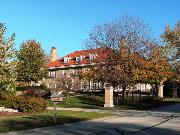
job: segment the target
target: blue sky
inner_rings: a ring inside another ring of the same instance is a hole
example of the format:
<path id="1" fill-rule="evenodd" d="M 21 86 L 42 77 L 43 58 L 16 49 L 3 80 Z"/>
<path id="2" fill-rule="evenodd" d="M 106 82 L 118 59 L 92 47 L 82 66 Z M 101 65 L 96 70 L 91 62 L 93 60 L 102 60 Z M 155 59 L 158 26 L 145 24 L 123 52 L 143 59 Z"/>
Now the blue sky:
<path id="1" fill-rule="evenodd" d="M 152 34 L 157 37 L 164 31 L 164 27 L 168 24 L 173 26 L 177 21 L 180 21 L 180 0 L 0 0 L 0 22 L 6 23 L 7 31 L 7 37 L 12 33 L 16 33 L 16 48 L 18 49 L 20 44 L 25 41 L 29 39 L 35 39 L 41 43 L 44 50 L 45 50 L 48 54 L 52 46 L 55 46 L 58 50 L 59 57 L 65 55 L 73 51 L 83 49 L 83 42 L 88 36 L 88 32 L 90 32 L 94 26 L 115 20 L 126 14 L 126 15 L 137 16 L 150 26 L 152 30 Z"/>

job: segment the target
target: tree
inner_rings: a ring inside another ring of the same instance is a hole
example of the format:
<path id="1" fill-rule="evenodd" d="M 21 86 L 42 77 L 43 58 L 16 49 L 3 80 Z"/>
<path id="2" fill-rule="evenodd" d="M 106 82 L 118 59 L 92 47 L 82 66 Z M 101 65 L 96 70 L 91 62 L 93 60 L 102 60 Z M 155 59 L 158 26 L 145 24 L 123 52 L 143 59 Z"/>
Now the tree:
<path id="1" fill-rule="evenodd" d="M 2 23 L 0 23 L 0 79 L 0 90 L 6 90 L 13 93 L 15 92 L 15 86 L 16 74 L 15 69 L 16 61 L 15 63 L 16 52 L 14 48 L 13 49 L 15 38 L 15 34 L 12 34 L 11 37 L 10 37 L 6 39 L 5 36 L 6 28 L 4 24 Z"/>
<path id="2" fill-rule="evenodd" d="M 47 76 L 47 69 L 45 68 L 45 64 L 46 60 L 45 59 L 45 55 L 43 49 L 41 47 L 40 43 L 34 40 L 29 40 L 23 43 L 22 43 L 19 51 L 17 55 L 18 62 L 17 69 L 18 77 L 17 75 L 18 80 L 22 81 L 27 82 L 30 84 L 31 81 L 33 81 L 37 82 Z"/>
<path id="3" fill-rule="evenodd" d="M 139 82 L 142 83 L 150 83 L 156 85 L 162 83 L 168 76 L 169 66 L 167 62 L 165 57 L 160 54 L 161 47 L 151 38 L 149 34 L 150 32 L 148 27 L 141 21 L 138 18 L 125 16 L 120 20 L 105 24 L 101 26 L 97 26 L 89 35 L 89 37 L 84 44 L 89 48 L 103 48 L 104 51 L 100 57 L 104 55 L 103 59 L 98 57 L 94 62 L 99 63 L 87 74 L 88 78 L 90 76 L 94 79 L 105 82 L 106 83 L 110 83 L 113 87 L 120 86 L 123 88 L 122 97 L 124 98 L 125 91 L 127 87 L 132 87 Z"/>
<path id="4" fill-rule="evenodd" d="M 152 51 L 148 59 L 148 61 L 147 70 L 149 74 L 148 79 L 149 83 L 154 85 L 155 87 L 154 95 L 157 95 L 158 87 L 161 85 L 170 78 L 171 78 L 173 74 L 171 70 L 171 66 L 168 62 L 168 60 L 165 56 L 164 57 L 162 53 L 163 53 L 162 47 L 158 46 L 154 45 L 156 46 L 153 46 L 151 50 L 152 50 Z"/>
<path id="5" fill-rule="evenodd" d="M 68 99 L 70 91 L 71 92 L 76 92 L 80 90 L 80 86 L 79 82 L 72 78 L 72 77 L 65 75 L 62 76 L 58 78 L 56 78 L 55 83 L 56 84 L 54 89 L 52 89 L 54 93 L 54 91 L 58 92 L 56 91 L 62 91 L 66 98 L 66 103 L 68 103 Z"/>
<path id="6" fill-rule="evenodd" d="M 118 86 L 120 85 L 123 89 L 123 94 L 125 90 L 125 89 L 132 84 L 134 84 L 134 71 L 142 64 L 138 62 L 140 62 L 142 58 L 146 56 L 146 51 L 149 45 L 150 38 L 149 34 L 149 30 L 147 26 L 141 21 L 137 18 L 136 17 L 132 17 L 124 16 L 119 20 L 108 23 L 101 26 L 99 26 L 95 27 L 89 35 L 89 37 L 86 41 L 85 44 L 87 48 L 104 48 L 105 51 L 102 53 L 106 54 L 106 58 L 102 59 L 101 58 L 100 62 L 98 57 L 96 63 L 100 63 L 93 69 L 96 73 L 97 74 L 93 74 L 93 78 L 100 80 L 104 82 L 109 83 L 114 87 Z"/>
<path id="7" fill-rule="evenodd" d="M 165 32 L 161 36 L 165 44 L 164 48 L 163 49 L 164 54 L 167 58 L 172 67 L 173 76 L 168 81 L 172 84 L 173 90 L 173 97 L 177 97 L 177 89 L 180 84 L 180 53 L 180 22 L 178 22 L 173 29 L 169 26 L 166 26 Z"/>

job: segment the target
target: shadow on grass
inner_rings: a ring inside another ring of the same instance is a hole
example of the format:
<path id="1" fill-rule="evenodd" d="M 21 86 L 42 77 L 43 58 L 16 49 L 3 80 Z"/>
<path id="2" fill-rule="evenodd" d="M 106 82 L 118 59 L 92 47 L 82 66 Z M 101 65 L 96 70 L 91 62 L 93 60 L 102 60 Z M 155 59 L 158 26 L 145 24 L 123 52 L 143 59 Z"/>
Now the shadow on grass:
<path id="1" fill-rule="evenodd" d="M 158 100 L 150 102 L 139 102 L 124 104 L 120 105 L 116 105 L 115 108 L 116 109 L 125 109 L 140 110 L 147 110 L 160 107 L 171 105 L 175 104 L 179 104 L 180 103 L 178 99 L 178 101 L 174 100 L 165 99 L 163 100 Z"/>
<path id="2" fill-rule="evenodd" d="M 80 95 L 82 96 L 77 96 L 71 97 L 69 98 L 69 102 L 67 103 L 61 103 L 56 105 L 58 106 L 68 108 L 80 108 L 93 109 L 110 110 L 121 110 L 125 109 L 142 110 L 146 110 L 150 109 L 167 105 L 175 104 L 180 103 L 180 99 L 175 99 L 169 98 L 161 99 L 157 98 L 148 100 L 147 99 L 143 101 L 137 102 L 131 102 L 124 104 L 115 105 L 115 108 L 105 108 L 103 107 L 104 103 L 104 97 L 102 96 L 98 96 L 90 95 L 92 96 L 86 95 Z M 50 106 L 53 106 L 52 102 L 51 104 L 50 102 Z"/>
<path id="3" fill-rule="evenodd" d="M 79 100 L 78 104 L 79 103 L 86 105 L 89 105 L 96 108 L 97 106 L 97 108 L 102 107 L 103 107 L 103 98 L 102 97 L 92 96 L 93 97 L 87 96 L 81 96 L 77 97 Z"/>
<path id="4" fill-rule="evenodd" d="M 46 135 L 67 134 L 80 135 L 78 134 L 91 135 L 98 135 L 102 134 L 111 135 L 139 135 L 150 134 L 157 135 L 161 134 L 164 135 L 164 134 L 168 135 L 172 134 L 173 135 L 179 135 L 180 131 L 177 127 L 173 128 L 174 127 L 164 127 L 160 125 L 167 124 L 165 123 L 172 119 L 162 119 L 162 120 L 155 122 L 157 123 L 151 122 L 144 124 L 145 123 L 128 122 L 118 121 L 118 120 L 114 123 L 109 122 L 109 120 L 103 121 L 86 122 L 67 125 L 55 126 L 50 128 L 42 129 L 38 129 L 30 131 L 22 131 L 17 133 L 20 134 L 31 134 Z M 5 121 L 5 123 L 6 127 L 10 128 L 15 129 L 15 125 L 22 126 L 28 126 L 26 122 L 27 121 L 15 121 L 11 120 L 13 121 Z M 171 118 L 174 119 L 173 124 L 179 125 L 179 118 Z M 31 126 L 35 123 L 32 122 L 27 123 Z M 84 120 L 82 119 L 72 119 L 75 121 Z M 71 119 L 71 117 L 67 117 L 66 119 Z M 145 117 L 140 115 L 139 117 Z M 52 123 L 48 125 L 53 125 L 53 123 Z M 62 120 L 61 118 L 57 121 Z M 41 123 L 37 123 L 35 124 L 39 124 Z M 144 119 L 147 120 L 149 119 Z M 14 125 L 11 124 L 16 124 Z"/>
<path id="5" fill-rule="evenodd" d="M 76 122 L 88 120 L 88 118 L 80 118 L 68 116 L 57 116 L 57 120 L 56 118 L 57 123 L 55 124 L 53 120 L 53 116 L 49 116 L 39 115 L 38 116 L 22 117 L 22 119 L 17 118 L 11 119 L 7 119 L 1 120 L 0 127 L 0 132 L 6 132 L 22 130 L 37 128 L 44 127 L 52 126 L 56 125 L 60 125 L 62 124 Z"/>

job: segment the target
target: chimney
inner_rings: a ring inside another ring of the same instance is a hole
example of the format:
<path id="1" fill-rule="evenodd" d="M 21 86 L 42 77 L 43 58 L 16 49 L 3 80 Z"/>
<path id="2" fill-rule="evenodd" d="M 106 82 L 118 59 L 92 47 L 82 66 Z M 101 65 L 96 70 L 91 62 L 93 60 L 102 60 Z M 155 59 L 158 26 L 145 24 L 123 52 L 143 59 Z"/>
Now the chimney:
<path id="1" fill-rule="evenodd" d="M 55 47 L 52 47 L 50 57 L 50 61 L 52 62 L 56 60 L 57 58 L 57 51 Z"/>
<path id="2" fill-rule="evenodd" d="M 128 53 L 128 49 L 126 45 L 126 40 L 124 36 L 123 35 L 120 39 L 119 44 L 119 48 L 122 55 L 127 55 Z M 129 53 L 130 53 L 130 52 L 129 51 Z"/>
<path id="3" fill-rule="evenodd" d="M 122 47 L 126 47 L 126 41 L 124 36 L 123 35 L 120 39 L 120 44 L 119 42 L 120 48 Z"/>
<path id="4" fill-rule="evenodd" d="M 165 31 L 166 33 L 170 33 L 171 31 L 171 29 L 169 25 L 167 27 L 166 25 Z"/>

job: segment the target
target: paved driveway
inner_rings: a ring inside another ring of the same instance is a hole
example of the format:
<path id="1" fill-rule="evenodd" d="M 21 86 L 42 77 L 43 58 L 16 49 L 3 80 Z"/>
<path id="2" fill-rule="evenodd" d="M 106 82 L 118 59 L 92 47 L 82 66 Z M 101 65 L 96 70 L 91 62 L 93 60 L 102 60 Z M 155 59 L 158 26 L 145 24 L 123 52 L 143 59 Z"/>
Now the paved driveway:
<path id="1" fill-rule="evenodd" d="M 180 104 L 176 105 L 173 105 L 155 109 L 150 111 L 114 111 L 113 114 L 115 114 L 111 117 L 99 119 L 88 121 L 69 124 L 44 128 L 40 128 L 34 129 L 15 132 L 11 132 L 1 135 L 180 135 Z"/>

